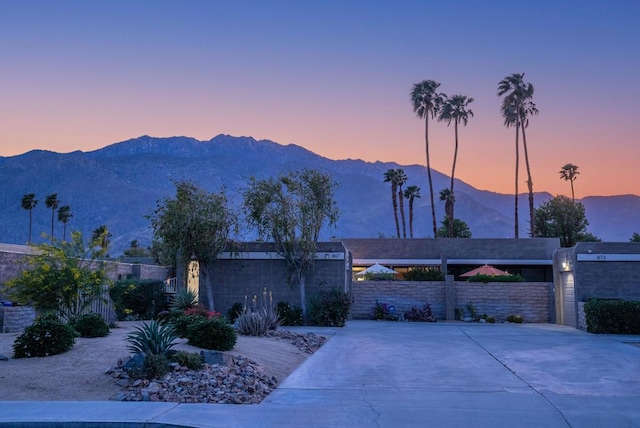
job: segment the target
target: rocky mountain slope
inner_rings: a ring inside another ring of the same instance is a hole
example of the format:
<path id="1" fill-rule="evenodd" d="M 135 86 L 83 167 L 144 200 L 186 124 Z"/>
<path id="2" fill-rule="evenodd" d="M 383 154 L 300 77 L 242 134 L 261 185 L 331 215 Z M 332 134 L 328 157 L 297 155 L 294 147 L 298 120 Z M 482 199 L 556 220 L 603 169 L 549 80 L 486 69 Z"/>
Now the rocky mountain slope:
<path id="1" fill-rule="evenodd" d="M 0 242 L 22 244 L 27 242 L 29 214 L 19 204 L 25 193 L 35 193 L 39 203 L 33 211 L 33 242 L 42 242 L 41 233 L 51 233 L 51 211 L 45 207 L 46 195 L 57 193 L 62 205 L 70 205 L 73 216 L 67 230 L 81 230 L 85 236 L 100 225 L 106 225 L 112 233 L 112 255 L 117 255 L 135 239 L 142 245 L 148 245 L 152 236 L 147 216 L 156 208 L 157 201 L 175 194 L 174 180 L 191 180 L 210 192 L 225 189 L 233 205 L 240 211 L 242 190 L 252 175 L 261 179 L 284 171 L 306 167 L 329 172 L 340 185 L 336 198 L 342 213 L 336 229 L 323 231 L 323 238 L 395 236 L 389 184 L 383 182 L 383 173 L 391 168 L 404 168 L 410 183 L 421 187 L 422 198 L 416 200 L 414 231 L 416 237 L 431 236 L 426 173 L 424 166 L 378 162 L 372 163 L 359 160 L 329 160 L 296 145 L 284 146 L 267 140 L 219 135 L 207 142 L 185 137 L 157 138 L 145 136 L 115 144 L 90 152 L 75 152 L 64 154 L 42 151 L 33 151 L 17 156 L 0 158 L 0 205 Z M 456 216 L 467 222 L 474 237 L 513 237 L 513 196 L 479 190 L 459 180 L 456 185 Z M 640 232 L 640 197 L 633 195 L 606 197 L 590 197 L 583 199 L 591 226 L 589 231 L 607 241 L 627 241 L 634 232 Z M 526 195 L 521 195 L 521 236 L 526 236 L 528 223 Z M 434 188 L 436 192 L 448 186 L 449 177 L 433 170 Z M 236 239 L 253 239 L 253 232 L 244 227 Z M 444 216 L 443 203 L 436 200 L 436 211 L 439 222 Z M 552 197 L 547 193 L 537 193 L 536 200 L 537 205 Z M 55 237 L 62 237 L 62 225 L 55 217 Z"/>

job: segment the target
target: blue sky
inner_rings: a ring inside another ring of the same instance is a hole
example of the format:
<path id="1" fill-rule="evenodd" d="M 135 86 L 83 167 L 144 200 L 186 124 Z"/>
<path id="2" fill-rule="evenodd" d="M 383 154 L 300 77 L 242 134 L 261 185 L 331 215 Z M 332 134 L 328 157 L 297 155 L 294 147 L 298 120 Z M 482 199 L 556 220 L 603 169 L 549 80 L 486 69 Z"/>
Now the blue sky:
<path id="1" fill-rule="evenodd" d="M 576 184 L 577 196 L 640 193 L 634 167 L 640 156 L 639 134 L 640 2 L 634 1 L 397 1 L 238 1 L 0 1 L 0 153 L 6 157 L 37 148 L 63 152 L 94 149 L 141 135 L 165 136 L 184 135 L 207 140 L 220 133 L 293 143 L 333 159 L 355 158 L 425 164 L 423 126 L 410 109 L 409 94 L 412 84 L 428 78 L 440 82 L 442 92 L 472 96 L 474 117 L 460 132 L 460 153 L 456 176 L 481 189 L 512 193 L 515 133 L 503 127 L 496 90 L 498 81 L 510 73 L 523 72 L 536 89 L 534 99 L 541 113 L 530 121 L 528 137 L 535 190 L 569 194 L 569 184 L 559 181 L 558 169 L 568 161 L 580 166 L 581 175 Z M 454 131 L 441 122 L 431 126 L 432 166 L 447 174 L 451 169 Z"/>

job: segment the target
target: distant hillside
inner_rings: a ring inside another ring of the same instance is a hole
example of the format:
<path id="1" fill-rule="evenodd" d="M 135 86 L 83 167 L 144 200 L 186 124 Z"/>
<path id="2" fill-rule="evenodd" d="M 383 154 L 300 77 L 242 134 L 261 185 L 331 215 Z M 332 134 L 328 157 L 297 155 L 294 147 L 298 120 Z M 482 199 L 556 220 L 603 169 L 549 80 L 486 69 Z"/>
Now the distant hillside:
<path id="1" fill-rule="evenodd" d="M 359 160 L 329 160 L 296 145 L 284 146 L 267 140 L 219 135 L 209 141 L 200 141 L 186 137 L 156 138 L 145 136 L 111 145 L 95 151 L 63 154 L 44 151 L 33 151 L 14 157 L 0 157 L 1 203 L 4 208 L 0 213 L 0 242 L 26 244 L 28 232 L 28 213 L 19 206 L 22 196 L 27 193 L 35 193 L 39 203 L 33 212 L 33 242 L 41 242 L 40 233 L 50 233 L 52 212 L 45 207 L 46 195 L 57 193 L 62 205 L 70 205 L 73 217 L 68 225 L 68 230 L 80 230 L 86 235 L 104 223 L 112 233 L 112 255 L 119 255 L 134 238 L 143 246 L 150 244 L 151 232 L 146 216 L 153 211 L 158 200 L 175 195 L 174 180 L 190 180 L 212 192 L 224 188 L 235 206 L 240 207 L 242 190 L 251 176 L 262 178 L 284 171 L 306 167 L 319 169 L 329 173 L 341 184 L 336 196 L 341 212 L 340 220 L 335 230 L 325 230 L 322 236 L 366 237 L 395 236 L 389 184 L 383 182 L 383 173 L 391 168 L 404 168 L 410 183 L 421 187 L 422 199 L 416 199 L 414 233 L 416 237 L 431 236 L 429 199 L 425 168 L 417 165 L 402 166 L 394 163 L 366 162 Z M 456 185 L 456 216 L 468 222 L 474 237 L 513 237 L 513 196 L 478 190 L 459 180 Z M 640 232 L 640 197 L 631 195 L 608 197 L 590 197 L 583 199 L 591 226 L 589 231 L 607 241 L 627 241 L 634 232 Z M 526 195 L 521 195 L 521 236 L 527 236 L 528 224 Z M 449 177 L 433 170 L 434 188 L 436 192 L 448 186 Z M 244 228 L 236 239 L 252 239 L 254 233 Z M 552 197 L 547 193 L 538 193 L 535 198 L 538 205 Z M 443 217 L 443 202 L 435 201 L 439 222 Z M 55 219 L 55 235 L 61 238 L 62 224 Z"/>

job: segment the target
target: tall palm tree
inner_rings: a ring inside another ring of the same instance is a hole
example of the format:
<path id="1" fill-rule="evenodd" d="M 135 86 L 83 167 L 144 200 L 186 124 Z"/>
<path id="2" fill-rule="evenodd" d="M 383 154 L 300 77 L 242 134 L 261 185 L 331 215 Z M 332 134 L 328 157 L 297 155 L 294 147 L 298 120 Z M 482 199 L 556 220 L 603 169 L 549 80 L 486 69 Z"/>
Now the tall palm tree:
<path id="1" fill-rule="evenodd" d="M 528 127 L 528 117 L 538 113 L 536 106 L 531 100 L 534 92 L 533 84 L 523 82 L 524 73 L 514 73 L 506 77 L 498 83 L 498 96 L 505 95 L 500 109 L 504 119 L 504 125 L 508 128 L 512 126 L 516 128 L 516 168 L 515 175 L 515 237 L 519 238 L 518 225 L 518 189 L 519 143 L 519 132 L 522 131 L 523 135 L 523 145 L 528 179 L 527 182 L 529 193 L 529 208 L 531 231 L 531 237 L 535 236 L 533 227 L 534 221 L 534 208 L 533 185 L 529 163 L 525 129 Z"/>
<path id="2" fill-rule="evenodd" d="M 577 179 L 577 175 L 579 175 L 578 166 L 568 163 L 563 166 L 559 172 L 560 178 L 570 182 L 571 186 L 572 197 L 572 201 L 575 202 L 574 187 L 573 182 Z"/>
<path id="3" fill-rule="evenodd" d="M 425 140 L 426 162 L 429 187 L 431 210 L 432 217 L 433 235 L 435 239 L 437 236 L 437 225 L 434 201 L 434 194 L 432 180 L 430 163 L 429 140 L 429 115 L 433 118 L 437 115 L 442 101 L 442 94 L 437 93 L 436 91 L 440 84 L 432 80 L 425 80 L 421 82 L 414 84 L 410 95 L 413 109 L 418 118 L 425 120 Z"/>
<path id="4" fill-rule="evenodd" d="M 46 207 L 52 210 L 51 221 L 51 240 L 53 244 L 54 236 L 54 223 L 55 211 L 58 207 L 60 201 L 57 197 L 56 193 L 47 196 L 45 201 Z"/>
<path id="5" fill-rule="evenodd" d="M 29 211 L 29 226 L 28 245 L 32 244 L 31 243 L 32 229 L 32 210 L 37 206 L 38 200 L 35 199 L 35 194 L 31 193 L 32 194 L 25 194 L 21 200 L 21 204 L 22 208 Z"/>
<path id="6" fill-rule="evenodd" d="M 403 186 L 408 182 L 408 178 L 403 169 L 397 169 L 395 177 L 398 190 L 399 209 L 402 225 L 402 232 L 403 238 L 406 238 L 406 225 L 404 207 L 404 199 Z"/>
<path id="7" fill-rule="evenodd" d="M 410 238 L 414 238 L 413 229 L 413 222 L 414 214 L 413 216 L 414 210 L 413 212 L 414 204 L 414 200 L 421 197 L 420 192 L 420 188 L 415 185 L 410 185 L 405 189 L 404 194 L 404 198 L 408 199 L 409 213 L 409 220 Z"/>
<path id="8" fill-rule="evenodd" d="M 67 224 L 73 216 L 70 211 L 70 206 L 64 205 L 66 206 L 61 206 L 58 210 L 58 221 L 59 221 L 63 223 L 63 241 L 66 240 L 66 226 Z"/>
<path id="9" fill-rule="evenodd" d="M 400 238 L 400 232 L 398 214 L 397 189 L 397 178 L 396 180 L 397 173 L 397 169 L 390 169 L 383 174 L 384 178 L 384 182 L 388 182 L 391 183 L 391 190 L 392 204 L 395 223 L 396 229 L 397 237 Z"/>
<path id="10" fill-rule="evenodd" d="M 455 140 L 455 144 L 450 185 L 451 211 L 448 221 L 449 234 L 453 236 L 454 230 L 454 218 L 455 202 L 454 183 L 459 143 L 458 138 L 458 124 L 461 123 L 466 126 L 469 118 L 474 115 L 472 110 L 468 109 L 468 105 L 475 99 L 462 95 L 453 95 L 452 97 L 444 99 L 441 109 L 439 113 L 438 120 L 447 122 L 448 127 L 453 120 L 454 126 Z"/>

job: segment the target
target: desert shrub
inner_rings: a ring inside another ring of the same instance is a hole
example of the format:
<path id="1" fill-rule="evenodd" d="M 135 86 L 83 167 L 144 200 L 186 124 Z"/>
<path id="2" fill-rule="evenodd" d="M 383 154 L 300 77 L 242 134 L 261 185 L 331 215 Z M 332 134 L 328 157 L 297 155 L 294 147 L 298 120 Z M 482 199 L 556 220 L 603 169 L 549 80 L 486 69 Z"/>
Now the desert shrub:
<path id="1" fill-rule="evenodd" d="M 455 308 L 454 311 L 454 319 L 457 320 L 462 320 L 464 317 L 464 310 L 461 308 Z"/>
<path id="2" fill-rule="evenodd" d="M 82 337 L 88 338 L 103 337 L 108 336 L 110 329 L 109 325 L 100 314 L 90 313 L 81 315 L 72 320 L 70 324 L 79 334 Z"/>
<path id="3" fill-rule="evenodd" d="M 188 343 L 196 347 L 221 351 L 227 351 L 233 349 L 237 340 L 236 330 L 223 318 L 219 317 L 208 318 L 201 317 L 187 327 L 187 335 Z"/>
<path id="4" fill-rule="evenodd" d="M 385 303 L 380 303 L 377 299 L 375 305 L 372 311 L 372 320 L 385 320 L 396 321 L 397 317 L 391 313 L 389 305 Z"/>
<path id="5" fill-rule="evenodd" d="M 176 315 L 176 312 L 172 311 L 170 312 L 175 315 L 171 317 L 169 321 L 174 327 L 178 337 L 187 337 L 188 326 L 202 319 L 207 319 L 221 317 L 220 312 L 209 311 L 202 306 L 196 306 L 186 310 L 181 314 Z"/>
<path id="6" fill-rule="evenodd" d="M 171 356 L 171 361 L 178 363 L 181 367 L 186 367 L 192 370 L 198 370 L 202 368 L 204 363 L 200 354 L 192 352 L 183 351 L 179 351 Z"/>
<path id="7" fill-rule="evenodd" d="M 425 303 L 422 308 L 413 307 L 408 311 L 404 313 L 404 317 L 407 321 L 422 322 L 436 322 L 437 320 L 433 314 L 429 303 Z"/>
<path id="8" fill-rule="evenodd" d="M 149 355 L 145 355 L 143 366 L 142 377 L 146 379 L 157 379 L 161 377 L 168 372 L 169 366 L 169 361 L 165 355 L 160 355 L 153 354 Z"/>
<path id="9" fill-rule="evenodd" d="M 489 316 L 486 318 L 486 322 L 489 323 L 496 323 L 496 318 L 494 317 Z"/>
<path id="10" fill-rule="evenodd" d="M 585 313 L 588 332 L 595 333 L 620 334 L 640 334 L 640 301 L 607 300 L 591 299 L 585 303 L 584 309 Z"/>
<path id="11" fill-rule="evenodd" d="M 236 301 L 228 311 L 228 315 L 227 317 L 230 323 L 233 324 L 240 314 L 242 314 L 244 307 L 242 303 Z"/>
<path id="12" fill-rule="evenodd" d="M 264 288 L 262 294 L 262 300 L 258 304 L 258 297 L 254 294 L 251 305 L 247 307 L 246 298 L 242 313 L 237 317 L 236 324 L 238 333 L 245 335 L 259 336 L 263 336 L 270 330 L 275 330 L 279 326 L 281 321 L 278 309 L 274 306 L 272 294 Z"/>
<path id="13" fill-rule="evenodd" d="M 521 315 L 511 314 L 509 315 L 508 315 L 506 319 L 508 322 L 515 323 L 523 323 L 524 321 L 523 317 Z"/>
<path id="14" fill-rule="evenodd" d="M 470 318 L 474 320 L 478 320 L 478 315 L 476 306 L 472 303 L 474 302 L 468 302 L 466 306 L 467 310 L 469 313 Z"/>
<path id="15" fill-rule="evenodd" d="M 147 320 L 155 318 L 157 314 L 165 309 L 164 282 L 156 280 L 138 280 L 128 279 L 116 282 L 109 290 L 109 292 L 118 320 L 125 320 L 134 318 Z"/>
<path id="16" fill-rule="evenodd" d="M 69 325 L 65 324 L 54 316 L 44 316 L 37 318 L 32 325 L 26 328 L 22 334 L 17 337 L 13 344 L 14 358 L 42 357 L 59 354 L 69 351 L 73 346 L 78 333 Z"/>
<path id="17" fill-rule="evenodd" d="M 181 313 L 192 308 L 197 306 L 197 296 L 195 292 L 187 288 L 180 288 L 173 297 L 169 305 L 170 311 Z"/>
<path id="18" fill-rule="evenodd" d="M 395 274 L 391 273 L 368 273 L 364 274 L 364 280 L 373 281 L 390 281 L 395 279 Z"/>
<path id="19" fill-rule="evenodd" d="M 267 319 L 264 314 L 259 311 L 248 311 L 248 312 L 241 314 L 237 319 L 236 325 L 238 333 L 242 335 L 257 336 L 264 336 L 269 331 Z"/>
<path id="20" fill-rule="evenodd" d="M 479 274 L 469 277 L 466 282 L 480 282 L 484 283 L 495 282 L 524 282 L 525 280 L 520 274 L 500 275 L 495 276 Z"/>
<path id="21" fill-rule="evenodd" d="M 155 321 L 152 321 L 148 323 L 144 323 L 140 326 L 136 327 L 135 331 L 127 335 L 126 339 L 128 343 L 128 349 L 135 354 L 141 353 L 147 355 L 161 355 L 166 356 L 172 349 L 175 345 L 177 337 L 175 330 L 171 325 L 165 324 L 161 324 Z"/>
<path id="22" fill-rule="evenodd" d="M 336 326 L 341 327 L 345 325 L 349 313 L 349 309 L 351 304 L 351 300 L 349 295 L 338 288 L 333 288 L 328 291 L 322 291 L 312 297 L 310 301 L 309 320 L 314 324 L 324 326 Z"/>
<path id="23" fill-rule="evenodd" d="M 299 326 L 303 324 L 302 308 L 295 306 L 292 308 L 288 302 L 281 301 L 277 303 L 277 310 L 281 320 L 281 325 L 290 326 Z"/>
<path id="24" fill-rule="evenodd" d="M 418 266 L 411 269 L 403 274 L 403 278 L 408 281 L 445 281 L 445 274 L 437 267 L 426 267 Z"/>

